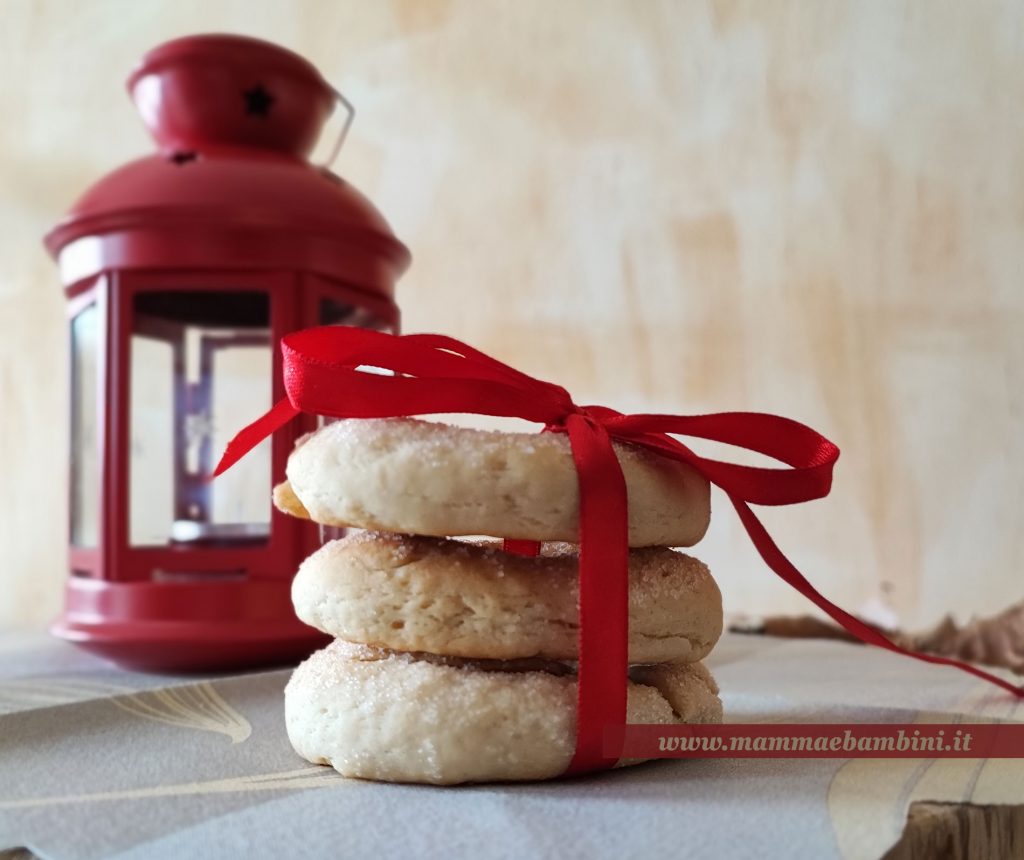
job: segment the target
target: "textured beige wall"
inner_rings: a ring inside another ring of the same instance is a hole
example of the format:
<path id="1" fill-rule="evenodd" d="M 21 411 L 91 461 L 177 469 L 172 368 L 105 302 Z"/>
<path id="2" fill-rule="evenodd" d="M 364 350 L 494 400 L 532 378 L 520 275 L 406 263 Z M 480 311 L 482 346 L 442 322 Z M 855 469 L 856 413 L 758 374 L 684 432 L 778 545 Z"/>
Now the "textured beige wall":
<path id="1" fill-rule="evenodd" d="M 464 338 L 535 374 L 561 381 L 583 402 L 672 411 L 764 409 L 806 420 L 838 441 L 843 450 L 833 498 L 810 506 L 765 512 L 780 542 L 813 581 L 854 610 L 884 592 L 909 623 L 925 623 L 945 612 L 988 612 L 1024 596 L 1022 538 L 1024 359 L 1024 6 L 1009 2 L 541 2 L 156 2 L 3 0 L 0 47 L 0 338 L 0 625 L 41 623 L 57 610 L 64 569 L 65 342 L 57 274 L 40 249 L 40 236 L 87 183 L 149 146 L 121 84 L 141 52 L 166 38 L 197 31 L 235 31 L 272 38 L 309 56 L 361 111 L 338 168 L 375 200 L 416 255 L 400 292 L 407 330 L 438 330 Z M 761 566 L 722 499 L 702 555 L 713 565 L 732 611 L 799 610 L 807 605 Z"/>

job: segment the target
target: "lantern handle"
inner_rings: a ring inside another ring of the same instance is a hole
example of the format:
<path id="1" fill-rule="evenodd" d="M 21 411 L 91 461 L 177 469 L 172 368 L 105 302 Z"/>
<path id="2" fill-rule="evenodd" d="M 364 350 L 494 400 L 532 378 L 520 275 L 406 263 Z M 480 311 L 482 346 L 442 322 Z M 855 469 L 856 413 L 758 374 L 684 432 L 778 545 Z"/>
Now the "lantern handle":
<path id="1" fill-rule="evenodd" d="M 355 116 L 355 108 L 337 88 L 331 88 L 337 100 L 344 108 L 347 115 L 341 130 L 327 158 L 320 167 L 326 170 L 330 170 L 331 166 L 336 159 L 346 138 Z"/>

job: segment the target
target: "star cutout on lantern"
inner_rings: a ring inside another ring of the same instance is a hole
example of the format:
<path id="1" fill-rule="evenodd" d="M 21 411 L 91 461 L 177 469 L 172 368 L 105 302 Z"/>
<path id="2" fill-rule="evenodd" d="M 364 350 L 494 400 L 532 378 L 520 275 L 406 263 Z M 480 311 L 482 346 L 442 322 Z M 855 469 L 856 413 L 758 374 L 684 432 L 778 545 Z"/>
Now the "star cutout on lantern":
<path id="1" fill-rule="evenodd" d="M 273 96 L 268 92 L 262 84 L 260 84 L 242 92 L 245 102 L 245 113 L 254 116 L 269 116 L 270 110 L 275 100 Z"/>

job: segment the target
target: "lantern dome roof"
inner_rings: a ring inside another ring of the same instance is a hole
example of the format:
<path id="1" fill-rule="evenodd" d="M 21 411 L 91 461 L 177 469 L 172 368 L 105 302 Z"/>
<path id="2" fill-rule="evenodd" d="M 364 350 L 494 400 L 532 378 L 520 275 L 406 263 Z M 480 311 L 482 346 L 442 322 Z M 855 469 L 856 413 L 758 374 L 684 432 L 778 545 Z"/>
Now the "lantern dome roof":
<path id="1" fill-rule="evenodd" d="M 64 246 L 79 238 L 140 229 L 148 231 L 175 230 L 185 227 L 207 231 L 235 230 L 243 228 L 311 234 L 348 243 L 357 242 L 368 250 L 389 257 L 403 269 L 408 265 L 408 252 L 372 203 L 352 185 L 326 169 L 314 167 L 303 159 L 270 151 L 232 147 L 208 147 L 201 150 L 182 150 L 140 158 L 112 171 L 89 188 L 71 208 L 66 217 L 46 235 L 46 246 L 55 257 Z"/>

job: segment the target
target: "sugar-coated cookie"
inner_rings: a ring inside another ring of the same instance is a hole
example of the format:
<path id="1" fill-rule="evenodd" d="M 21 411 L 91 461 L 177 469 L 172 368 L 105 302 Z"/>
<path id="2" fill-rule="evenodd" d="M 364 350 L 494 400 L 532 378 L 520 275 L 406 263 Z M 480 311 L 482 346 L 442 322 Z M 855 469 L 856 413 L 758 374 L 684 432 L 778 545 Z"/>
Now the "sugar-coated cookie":
<path id="1" fill-rule="evenodd" d="M 435 536 L 482 535 L 527 540 L 578 541 L 579 497 L 577 475 L 565 433 L 526 434 L 475 430 L 410 419 L 350 419 L 333 422 L 300 440 L 287 463 L 288 486 L 279 487 L 274 498 L 280 509 L 324 524 Z M 631 546 L 691 546 L 704 536 L 710 519 L 709 483 L 692 468 L 633 446 L 615 442 L 615 450 L 625 476 L 629 499 L 629 541 Z"/>
<path id="2" fill-rule="evenodd" d="M 479 662 L 392 652 L 337 641 L 313 655 L 296 669 L 285 690 L 285 713 L 288 735 L 295 750 L 309 762 L 332 765 L 341 775 L 387 781 L 441 784 L 553 778 L 566 771 L 575 745 L 576 681 L 571 673 L 532 668 L 528 665 Z M 715 682 L 702 664 L 667 663 L 643 668 L 643 683 L 629 683 L 627 721 L 634 723 L 720 722 L 722 712 Z"/>
<path id="3" fill-rule="evenodd" d="M 303 563 L 293 583 L 292 597 L 299 619 L 331 635 L 347 640 L 400 651 L 423 651 L 459 657 L 503 660 L 537 657 L 553 660 L 575 660 L 578 654 L 578 550 L 573 544 L 545 544 L 541 557 L 530 558 L 502 552 L 499 542 L 478 543 L 402 535 L 359 532 L 323 546 Z M 699 661 L 709 652 L 721 634 L 723 621 L 720 591 L 704 564 L 689 556 L 663 547 L 630 550 L 630 662 Z"/>

